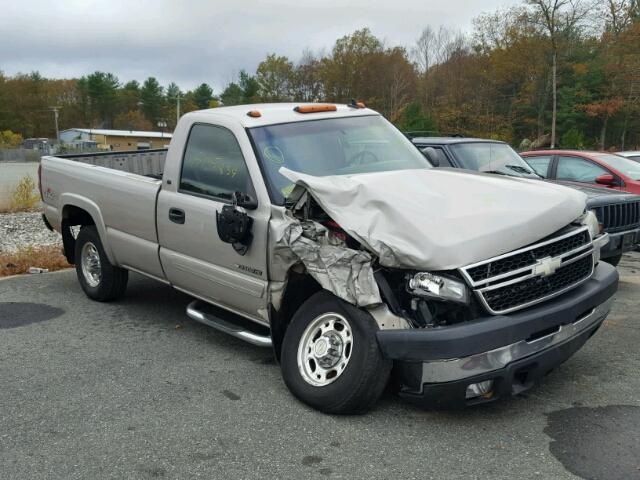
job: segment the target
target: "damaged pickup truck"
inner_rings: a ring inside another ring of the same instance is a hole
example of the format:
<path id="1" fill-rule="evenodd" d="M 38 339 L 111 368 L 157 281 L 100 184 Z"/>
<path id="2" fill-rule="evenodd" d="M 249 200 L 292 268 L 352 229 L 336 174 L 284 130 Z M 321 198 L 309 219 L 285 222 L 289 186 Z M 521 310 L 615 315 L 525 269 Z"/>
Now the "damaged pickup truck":
<path id="1" fill-rule="evenodd" d="M 359 413 L 373 406 L 387 383 L 393 367 L 400 385 L 400 395 L 417 403 L 447 408 L 488 402 L 529 389 L 534 383 L 573 354 L 596 332 L 609 312 L 619 277 L 614 267 L 599 261 L 600 249 L 607 241 L 593 212 L 585 211 L 585 194 L 564 187 L 530 180 L 432 168 L 411 142 L 377 113 L 356 102 L 350 105 L 288 104 L 224 107 L 183 115 L 167 151 L 125 152 L 42 158 L 40 178 L 46 224 L 62 233 L 66 258 L 75 265 L 81 287 L 90 298 L 104 302 L 124 295 L 130 270 L 170 285 L 196 298 L 187 308 L 188 316 L 248 342 L 274 349 L 286 385 L 298 399 L 328 413 Z"/>

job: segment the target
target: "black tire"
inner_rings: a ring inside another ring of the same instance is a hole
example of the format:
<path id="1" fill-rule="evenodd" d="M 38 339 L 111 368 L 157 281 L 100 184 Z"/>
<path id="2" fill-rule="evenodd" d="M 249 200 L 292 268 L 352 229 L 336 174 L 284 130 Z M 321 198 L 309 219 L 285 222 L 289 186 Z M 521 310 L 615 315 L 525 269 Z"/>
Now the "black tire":
<path id="1" fill-rule="evenodd" d="M 115 266 L 110 263 L 106 255 L 99 236 L 95 226 L 91 225 L 82 227 L 75 242 L 75 266 L 78 279 L 81 286 L 86 295 L 90 298 L 97 301 L 104 302 L 114 300 L 123 296 L 126 290 L 128 279 L 128 271 Z M 100 263 L 100 273 L 97 285 L 91 285 L 83 272 L 82 252 L 85 245 L 92 244 L 97 251 Z"/>
<path id="2" fill-rule="evenodd" d="M 284 337 L 281 354 L 281 368 L 284 381 L 291 392 L 301 401 L 318 410 L 332 414 L 360 414 L 369 410 L 381 395 L 388 381 L 393 361 L 384 358 L 379 348 L 376 337 L 378 326 L 371 315 L 338 298 L 327 291 L 322 291 L 315 294 L 305 301 L 294 315 Z M 353 337 L 353 346 L 346 366 L 333 382 L 323 386 L 315 386 L 305 380 L 298 366 L 298 349 L 306 328 L 317 318 L 325 313 L 336 313 L 343 316 L 349 323 Z"/>
<path id="3" fill-rule="evenodd" d="M 622 254 L 620 254 L 618 255 L 606 258 L 603 259 L 603 261 L 612 265 L 613 266 L 617 266 L 621 260 L 622 256 Z"/>

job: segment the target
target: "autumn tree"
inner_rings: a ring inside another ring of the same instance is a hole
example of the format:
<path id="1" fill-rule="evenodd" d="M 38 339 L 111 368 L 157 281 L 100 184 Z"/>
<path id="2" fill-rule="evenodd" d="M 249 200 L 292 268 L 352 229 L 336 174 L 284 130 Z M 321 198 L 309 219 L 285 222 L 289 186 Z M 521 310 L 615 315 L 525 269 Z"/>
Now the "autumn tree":
<path id="1" fill-rule="evenodd" d="M 302 101 L 311 102 L 318 101 L 324 97 L 324 87 L 322 75 L 322 62 L 309 50 L 305 50 L 295 67 L 291 84 L 291 92 L 293 99 Z"/>
<path id="2" fill-rule="evenodd" d="M 292 87 L 294 83 L 294 68 L 293 63 L 284 56 L 278 56 L 274 54 L 270 54 L 257 66 L 256 78 L 259 88 L 258 95 L 261 101 L 266 102 L 276 102 L 289 101 L 291 98 Z"/>
<path id="3" fill-rule="evenodd" d="M 374 54 L 383 52 L 382 42 L 374 36 L 368 28 L 364 28 L 337 40 L 329 57 L 322 58 L 322 76 L 326 100 L 344 103 L 348 102 L 352 99 L 366 99 L 373 88 L 370 81 L 374 74 L 380 73 L 370 71 L 370 60 Z"/>
<path id="4" fill-rule="evenodd" d="M 0 131 L 0 148 L 16 148 L 22 144 L 23 138 L 19 133 L 12 132 L 11 130 Z"/>
<path id="5" fill-rule="evenodd" d="M 144 115 L 140 110 L 132 110 L 130 111 L 121 113 L 116 116 L 114 122 L 114 128 L 124 130 L 149 131 L 154 130 L 154 126 Z"/>
<path id="6" fill-rule="evenodd" d="M 549 41 L 551 57 L 552 107 L 551 136 L 551 149 L 556 145 L 556 139 L 557 106 L 558 64 L 558 56 L 562 43 L 585 19 L 594 6 L 582 0 L 526 0 L 532 8 L 531 21 L 545 31 Z"/>

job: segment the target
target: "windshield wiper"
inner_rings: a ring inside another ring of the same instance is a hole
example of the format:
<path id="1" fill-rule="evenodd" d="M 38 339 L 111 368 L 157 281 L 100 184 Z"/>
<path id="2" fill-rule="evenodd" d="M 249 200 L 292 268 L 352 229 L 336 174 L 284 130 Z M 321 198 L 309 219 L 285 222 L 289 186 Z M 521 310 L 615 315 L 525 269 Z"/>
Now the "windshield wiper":
<path id="1" fill-rule="evenodd" d="M 532 174 L 533 174 L 533 172 L 521 166 L 517 165 L 505 165 L 506 168 L 509 168 L 519 173 Z"/>
<path id="2" fill-rule="evenodd" d="M 497 174 L 506 176 L 510 176 L 507 173 L 495 170 L 490 170 L 486 171 L 481 171 L 481 173 Z"/>

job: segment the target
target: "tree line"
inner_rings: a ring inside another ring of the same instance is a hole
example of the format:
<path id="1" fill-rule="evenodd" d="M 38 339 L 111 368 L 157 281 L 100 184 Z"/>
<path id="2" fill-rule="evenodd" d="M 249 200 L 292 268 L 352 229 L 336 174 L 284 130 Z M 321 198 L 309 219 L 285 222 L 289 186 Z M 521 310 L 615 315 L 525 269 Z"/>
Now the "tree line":
<path id="1" fill-rule="evenodd" d="M 365 27 L 339 39 L 326 54 L 305 50 L 296 61 L 275 53 L 267 55 L 254 72 L 242 71 L 218 94 L 206 83 L 186 92 L 173 82 L 163 87 L 153 76 L 143 81 L 121 82 L 113 73 L 97 72 L 78 79 L 46 79 L 36 72 L 11 76 L 0 75 L 0 131 L 11 130 L 25 136 L 55 136 L 52 107 L 59 107 L 60 128 L 80 127 L 157 130 L 159 121 L 170 130 L 175 127 L 178 98 L 181 113 L 203 108 L 261 102 L 320 101 L 347 103 L 356 98 L 382 113 L 403 130 L 442 134 L 462 134 L 506 140 L 516 146 L 557 146 L 569 148 L 637 148 L 640 144 L 640 0 L 525 0 L 515 7 L 482 14 L 474 20 L 472 32 L 464 33 L 445 27 L 426 27 L 411 46 L 389 45 Z"/>

